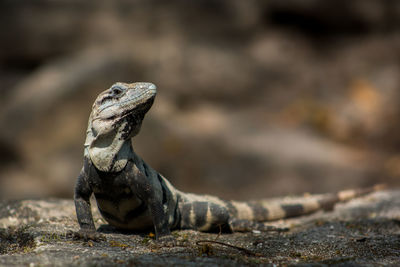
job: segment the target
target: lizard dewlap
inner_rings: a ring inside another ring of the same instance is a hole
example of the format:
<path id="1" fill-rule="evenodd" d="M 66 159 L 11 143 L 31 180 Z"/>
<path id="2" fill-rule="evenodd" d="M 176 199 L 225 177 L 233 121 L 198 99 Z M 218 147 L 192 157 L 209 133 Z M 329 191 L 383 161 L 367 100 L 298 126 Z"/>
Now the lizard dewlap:
<path id="1" fill-rule="evenodd" d="M 155 229 L 156 238 L 169 235 L 171 229 L 194 229 L 202 231 L 213 231 L 221 229 L 228 232 L 257 230 L 266 231 L 273 229 L 262 222 L 306 214 L 322 209 L 331 209 L 335 203 L 359 196 L 379 189 L 375 187 L 358 190 L 350 190 L 333 194 L 313 195 L 291 201 L 268 201 L 264 200 L 249 202 L 227 201 L 208 195 L 199 195 L 181 192 L 172 186 L 168 180 L 143 161 L 133 150 L 131 138 L 138 134 L 143 120 L 155 100 L 157 90 L 155 85 L 151 83 L 140 82 L 131 84 L 118 82 L 100 94 L 94 102 L 89 119 L 84 148 L 84 164 L 76 182 L 74 198 L 78 221 L 83 235 L 89 236 L 96 231 L 92 217 L 89 198 L 94 194 L 101 214 L 107 222 L 117 228 L 132 230 L 140 230 Z"/>

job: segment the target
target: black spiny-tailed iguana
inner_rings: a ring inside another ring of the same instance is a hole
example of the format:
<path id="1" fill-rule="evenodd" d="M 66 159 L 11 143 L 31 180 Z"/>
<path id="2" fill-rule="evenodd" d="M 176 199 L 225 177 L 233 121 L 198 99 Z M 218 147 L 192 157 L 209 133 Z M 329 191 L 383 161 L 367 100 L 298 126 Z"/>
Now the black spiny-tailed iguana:
<path id="1" fill-rule="evenodd" d="M 211 231 L 221 229 L 228 231 L 271 230 L 261 222 L 306 214 L 322 209 L 331 209 L 335 203 L 348 200 L 357 196 L 374 191 L 376 187 L 359 190 L 353 190 L 343 191 L 336 194 L 313 195 L 293 203 L 261 201 L 247 202 L 225 201 L 213 196 L 184 193 L 173 187 L 168 180 L 148 165 L 133 151 L 131 138 L 138 134 L 144 117 L 152 105 L 156 94 L 156 85 L 142 82 L 129 84 L 125 83 L 117 83 L 99 95 L 93 105 L 89 119 L 84 148 L 84 165 L 77 180 L 75 190 L 75 202 L 77 217 L 81 228 L 80 233 L 86 236 L 94 235 L 96 230 L 93 222 L 90 205 L 90 196 L 94 194 L 101 214 L 109 223 L 119 229 L 138 230 L 150 229 L 154 226 L 157 239 L 169 235 L 171 229 L 196 229 L 202 231 Z"/>

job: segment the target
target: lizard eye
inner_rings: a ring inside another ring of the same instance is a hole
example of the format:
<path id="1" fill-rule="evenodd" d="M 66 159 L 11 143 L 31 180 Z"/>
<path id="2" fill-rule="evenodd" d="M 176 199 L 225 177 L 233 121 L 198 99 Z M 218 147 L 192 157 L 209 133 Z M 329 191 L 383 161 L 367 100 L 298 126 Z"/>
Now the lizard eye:
<path id="1" fill-rule="evenodd" d="M 123 92 L 123 90 L 119 87 L 113 87 L 111 90 L 111 96 L 118 96 L 122 94 Z"/>

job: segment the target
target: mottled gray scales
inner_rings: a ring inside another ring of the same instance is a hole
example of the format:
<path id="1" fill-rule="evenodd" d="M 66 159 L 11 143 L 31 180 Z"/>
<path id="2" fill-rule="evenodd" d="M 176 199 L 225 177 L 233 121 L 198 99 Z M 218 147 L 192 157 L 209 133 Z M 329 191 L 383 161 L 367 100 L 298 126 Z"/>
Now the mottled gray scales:
<path id="1" fill-rule="evenodd" d="M 257 229 L 262 231 L 279 230 L 261 223 L 270 219 L 277 219 L 305 214 L 323 208 L 331 207 L 339 201 L 345 201 L 357 196 L 380 189 L 376 187 L 356 191 L 352 190 L 339 192 L 336 196 L 332 194 L 309 197 L 304 201 L 297 203 L 271 203 L 267 201 L 251 202 L 225 201 L 213 196 L 184 193 L 174 188 L 169 181 L 143 161 L 134 151 L 131 139 L 139 133 L 143 119 L 153 104 L 157 92 L 155 84 L 139 82 L 130 84 L 126 83 L 116 83 L 108 89 L 99 94 L 93 105 L 88 124 L 84 146 L 84 165 L 77 179 L 74 196 L 77 216 L 80 227 L 80 234 L 91 237 L 95 231 L 90 204 L 90 196 L 94 194 L 101 214 L 108 223 L 118 228 L 133 230 L 142 230 L 154 227 L 157 239 L 162 236 L 169 235 L 171 229 L 196 229 L 202 231 L 249 231 L 253 229 Z M 179 168 L 178 161 L 175 167 Z"/>

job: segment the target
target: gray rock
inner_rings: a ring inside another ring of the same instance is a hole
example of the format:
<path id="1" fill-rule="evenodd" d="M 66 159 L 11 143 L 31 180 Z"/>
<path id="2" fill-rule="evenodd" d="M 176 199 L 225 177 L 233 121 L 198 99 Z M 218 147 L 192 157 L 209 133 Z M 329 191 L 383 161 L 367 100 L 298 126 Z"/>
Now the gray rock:
<path id="1" fill-rule="evenodd" d="M 78 229 L 72 200 L 50 199 L 36 200 L 4 201 L 0 202 L 0 266 L 106 266 L 113 265 L 130 266 L 134 265 L 171 266 L 231 266 L 263 264 L 268 265 L 285 264 L 313 265 L 375 265 L 379 264 L 396 265 L 400 260 L 400 191 L 386 191 L 375 193 L 337 206 L 333 212 L 321 212 L 308 216 L 273 222 L 272 225 L 290 227 L 289 233 L 256 233 L 214 234 L 191 231 L 173 231 L 176 241 L 174 246 L 167 246 L 154 242 L 150 233 L 129 233 L 116 231 L 102 220 L 96 208 L 93 208 L 94 216 L 98 229 L 107 239 L 99 242 L 74 240 L 69 233 Z M 202 240 L 211 240 L 233 245 L 229 246 L 213 242 L 198 242 Z"/>

